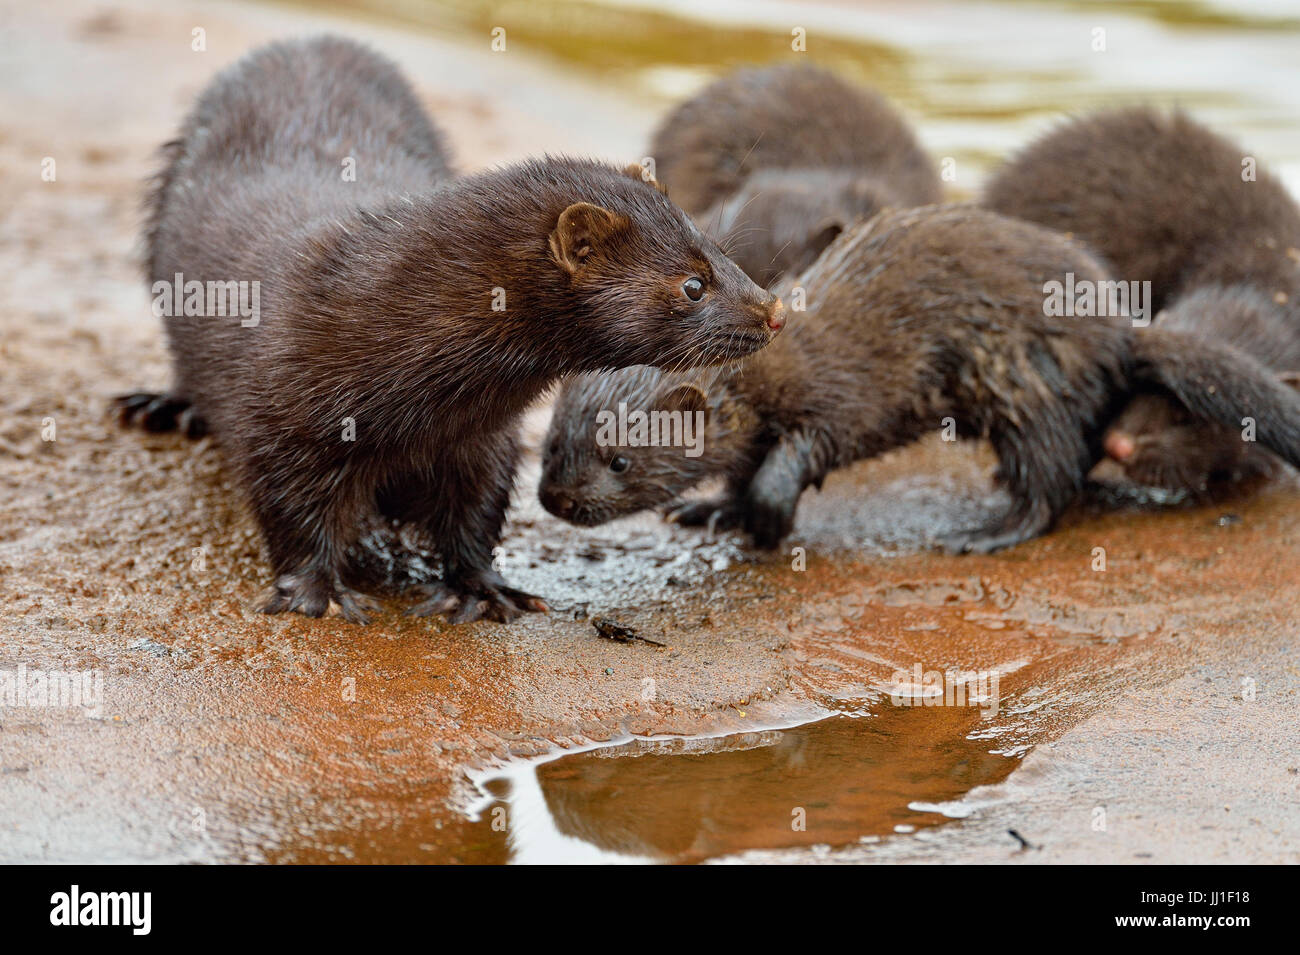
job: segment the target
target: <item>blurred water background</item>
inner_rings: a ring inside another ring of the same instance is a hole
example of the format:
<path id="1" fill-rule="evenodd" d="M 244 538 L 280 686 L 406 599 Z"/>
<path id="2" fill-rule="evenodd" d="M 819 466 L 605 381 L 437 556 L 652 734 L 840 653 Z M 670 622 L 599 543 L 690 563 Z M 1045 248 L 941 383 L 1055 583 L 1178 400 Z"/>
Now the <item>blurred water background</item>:
<path id="1" fill-rule="evenodd" d="M 486 45 L 494 27 L 504 27 L 508 51 L 549 61 L 551 67 L 656 114 L 737 64 L 782 62 L 801 57 L 881 90 L 906 110 L 933 155 L 956 160 L 955 194 L 970 194 L 993 162 L 1064 116 L 1104 106 L 1140 102 L 1182 107 L 1235 139 L 1300 192 L 1300 4 L 1291 0 L 1004 0 L 998 2 L 797 0 L 333 0 L 328 6 L 407 25 L 422 32 Z M 581 103 L 538 103 L 553 123 L 583 124 Z M 806 53 L 791 50 L 795 30 L 804 30 Z M 528 98 L 528 89 L 500 89 L 499 95 Z"/>

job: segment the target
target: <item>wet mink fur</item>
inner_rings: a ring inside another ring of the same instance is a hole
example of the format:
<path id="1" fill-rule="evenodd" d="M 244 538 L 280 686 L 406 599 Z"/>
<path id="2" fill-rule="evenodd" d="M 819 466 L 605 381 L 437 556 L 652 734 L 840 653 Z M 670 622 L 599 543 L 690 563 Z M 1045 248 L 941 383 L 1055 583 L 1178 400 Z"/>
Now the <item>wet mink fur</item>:
<path id="1" fill-rule="evenodd" d="M 1245 421 L 1232 426 L 1200 420 L 1169 394 L 1154 392 L 1136 395 L 1108 430 L 1104 444 L 1110 457 L 1121 463 L 1127 477 L 1145 486 L 1207 494 L 1227 482 L 1274 476 L 1280 469 L 1280 460 L 1256 441 L 1245 440 Z M 1286 370 L 1300 368 L 1300 330 L 1293 316 L 1253 285 L 1209 285 L 1181 296 L 1154 319 L 1162 330 L 1206 342 L 1233 347 L 1275 373 L 1280 381 L 1300 389 L 1300 372 Z"/>
<path id="2" fill-rule="evenodd" d="M 1130 319 L 1051 316 L 1045 308 L 1046 282 L 1107 280 L 1105 268 L 1082 244 L 1046 229 L 966 205 L 886 212 L 844 234 L 797 282 L 807 289 L 807 309 L 772 347 L 731 369 L 675 375 L 641 367 L 572 381 L 561 392 L 546 444 L 540 499 L 553 512 L 578 524 L 596 524 L 636 510 L 669 504 L 706 476 L 723 476 L 728 486 L 723 498 L 683 505 L 669 515 L 684 523 L 744 527 L 761 547 L 773 547 L 790 531 L 800 493 L 833 470 L 911 442 L 953 418 L 960 436 L 989 438 L 999 460 L 998 478 L 1013 499 L 1009 511 L 990 525 L 943 539 L 950 550 L 993 551 L 1047 532 L 1102 454 L 1103 428 L 1136 391 L 1145 387 L 1167 388 L 1200 417 L 1231 424 L 1247 413 L 1258 417 L 1260 441 L 1293 462 L 1300 461 L 1300 398 L 1241 352 L 1156 329 L 1134 329 Z M 629 407 L 704 410 L 708 426 L 702 457 L 686 458 L 681 447 L 600 447 L 592 435 L 596 413 L 623 402 Z"/>
<path id="3" fill-rule="evenodd" d="M 851 85 L 824 70 L 802 65 L 783 66 L 741 69 L 721 78 L 668 113 L 653 135 L 650 150 L 658 176 L 676 201 L 719 241 L 729 254 L 760 286 L 769 287 L 783 276 L 800 273 L 847 227 L 885 208 L 919 206 L 940 200 L 941 184 L 934 165 L 903 118 L 880 94 Z"/>
<path id="4" fill-rule="evenodd" d="M 1127 108 L 1074 119 L 1045 135 L 999 169 L 985 187 L 984 204 L 997 211 L 1073 234 L 1097 250 L 1123 279 L 1150 280 L 1157 325 L 1209 343 L 1234 346 L 1291 382 L 1300 372 L 1300 209 L 1284 187 L 1244 150 L 1180 112 L 1166 114 L 1147 108 Z M 1111 429 L 1105 447 L 1130 478 L 1142 484 L 1198 493 L 1216 483 L 1276 471 L 1277 459 L 1257 444 L 1244 440 L 1241 421 L 1233 427 L 1203 423 L 1164 390 L 1137 396 Z"/>
<path id="5" fill-rule="evenodd" d="M 374 603 L 344 582 L 345 556 L 369 510 L 412 523 L 437 545 L 444 575 L 414 612 L 447 614 L 455 623 L 486 616 L 503 621 L 545 606 L 539 598 L 507 586 L 491 565 L 515 475 L 517 415 L 561 374 L 644 363 L 676 368 L 734 360 L 765 345 L 779 325 L 779 303 L 744 276 L 652 183 L 599 162 L 547 157 L 451 180 L 441 140 L 393 64 L 349 41 L 325 38 L 274 44 L 249 54 L 205 89 L 173 144 L 150 200 L 147 267 L 150 281 L 260 282 L 260 317 L 248 328 L 238 316 L 172 314 L 164 318 L 175 373 L 170 394 L 121 399 L 122 414 L 157 429 L 176 423 L 211 431 L 237 476 L 258 520 L 275 575 L 275 594 L 264 609 L 322 615 L 333 602 L 348 619 L 362 621 Z M 342 174 L 354 159 L 355 182 Z"/>

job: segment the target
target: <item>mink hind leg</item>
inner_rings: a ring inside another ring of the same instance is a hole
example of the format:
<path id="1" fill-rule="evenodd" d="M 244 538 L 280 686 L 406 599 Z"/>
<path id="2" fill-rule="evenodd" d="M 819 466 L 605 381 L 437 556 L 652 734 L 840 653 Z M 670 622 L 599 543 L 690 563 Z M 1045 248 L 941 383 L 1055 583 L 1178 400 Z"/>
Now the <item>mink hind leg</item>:
<path id="1" fill-rule="evenodd" d="M 274 592 L 262 609 L 263 613 L 298 612 L 311 617 L 324 616 L 334 604 L 343 618 L 362 625 L 368 623 L 368 614 L 378 611 L 378 602 L 347 585 L 344 578 L 348 549 L 357 539 L 361 517 L 374 500 L 355 475 L 322 469 L 304 468 L 297 472 L 308 477 L 299 481 L 279 481 L 268 475 L 255 482 L 251 497 L 275 573 Z"/>
<path id="2" fill-rule="evenodd" d="M 1052 528 L 1060 515 L 1082 490 L 1088 471 L 1100 456 L 1097 436 L 1085 433 L 1079 422 L 1064 413 L 1039 417 L 1025 416 L 1025 423 L 1034 426 L 1026 429 L 1007 426 L 995 429 L 990 436 L 999 461 L 997 479 L 1013 500 L 1008 510 L 983 526 L 942 536 L 937 543 L 951 552 L 988 553 L 1010 547 L 1042 535 Z"/>
<path id="3" fill-rule="evenodd" d="M 426 597 L 407 612 L 417 616 L 442 615 L 455 624 L 486 618 L 507 624 L 526 612 L 548 610 L 544 599 L 509 585 L 493 566 L 493 550 L 501 537 L 512 490 L 518 454 L 513 436 L 494 437 L 488 446 L 463 447 L 424 473 L 408 476 L 381 496 L 381 508 L 387 515 L 419 525 L 434 540 L 443 561 L 443 580 L 421 589 Z"/>

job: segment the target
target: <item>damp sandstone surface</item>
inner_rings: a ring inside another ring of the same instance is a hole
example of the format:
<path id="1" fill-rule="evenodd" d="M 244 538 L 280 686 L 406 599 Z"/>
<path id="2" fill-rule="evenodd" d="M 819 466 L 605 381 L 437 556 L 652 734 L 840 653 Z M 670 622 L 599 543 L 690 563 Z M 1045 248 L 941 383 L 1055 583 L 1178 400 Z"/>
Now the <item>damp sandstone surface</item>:
<path id="1" fill-rule="evenodd" d="M 439 73 L 474 76 L 483 56 L 456 44 L 269 7 L 105 7 L 77 0 L 53 8 L 10 11 L 26 42 L 11 50 L 0 89 L 0 252 L 8 274 L 0 320 L 0 670 L 102 671 L 104 700 L 96 713 L 33 707 L 0 709 L 0 859 L 7 861 L 292 862 L 505 861 L 522 853 L 492 823 L 476 784 L 527 759 L 573 749 L 534 773 L 551 825 L 568 839 L 628 858 L 691 861 L 1300 861 L 1297 629 L 1300 621 L 1300 485 L 1292 475 L 1226 501 L 1172 506 L 1099 490 L 1072 508 L 1056 533 L 990 557 L 948 557 L 922 544 L 1005 506 L 988 488 L 988 450 L 932 440 L 836 475 L 804 498 L 787 552 L 768 557 L 642 516 L 585 532 L 552 519 L 535 503 L 536 451 L 548 411 L 538 407 L 524 426 L 530 446 L 498 563 L 513 584 L 550 597 L 550 615 L 458 627 L 401 615 L 409 600 L 390 597 L 371 626 L 256 613 L 271 577 L 253 525 L 210 443 L 119 431 L 105 411 L 113 393 L 166 384 L 167 359 L 137 263 L 140 185 L 192 96 L 219 67 L 260 41 L 310 27 L 343 29 L 377 44 L 407 69 L 467 170 L 551 148 L 635 157 L 655 114 L 602 93 L 586 98 L 599 141 L 549 123 L 502 92 L 542 82 L 551 97 L 577 96 L 582 85 L 522 57 L 482 86 L 445 91 Z M 1001 683 L 997 714 L 975 708 L 895 708 L 888 695 L 896 671 L 996 671 Z M 662 645 L 601 639 L 592 619 L 609 618 Z M 198 56 L 180 39 L 204 21 L 210 52 Z M 44 156 L 58 161 L 56 182 L 39 181 Z M 802 736 L 788 727 L 820 720 L 829 728 Z M 805 809 L 806 828 L 790 828 L 793 809 Z M 646 736 L 605 752 L 590 746 Z"/>

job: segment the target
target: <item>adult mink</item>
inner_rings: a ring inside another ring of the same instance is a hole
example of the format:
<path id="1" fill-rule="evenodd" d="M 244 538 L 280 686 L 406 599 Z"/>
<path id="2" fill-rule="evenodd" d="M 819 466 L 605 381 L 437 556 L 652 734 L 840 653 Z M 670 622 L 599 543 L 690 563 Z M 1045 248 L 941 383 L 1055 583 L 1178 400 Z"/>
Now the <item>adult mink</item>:
<path id="1" fill-rule="evenodd" d="M 984 204 L 997 211 L 1075 235 L 1097 250 L 1123 280 L 1149 281 L 1156 325 L 1207 342 L 1236 347 L 1290 382 L 1300 379 L 1300 208 L 1281 183 L 1244 150 L 1178 111 L 1168 115 L 1146 108 L 1128 108 L 1077 118 L 1044 135 L 999 169 L 985 187 Z M 1205 423 L 1164 390 L 1136 396 L 1111 427 L 1104 446 L 1131 479 L 1143 484 L 1199 493 L 1217 482 L 1277 470 L 1278 459 L 1254 442 L 1244 440 L 1242 420 L 1230 425 Z"/>
<path id="2" fill-rule="evenodd" d="M 942 187 L 934 165 L 901 115 L 880 94 L 848 84 L 829 72 L 804 65 L 783 66 L 741 69 L 723 77 L 672 110 L 657 127 L 650 146 L 657 174 L 680 205 L 716 237 L 729 254 L 757 282 L 767 288 L 781 277 L 802 271 L 848 226 L 885 208 L 931 204 L 941 199 Z"/>
<path id="3" fill-rule="evenodd" d="M 1104 426 L 1139 387 L 1165 387 L 1201 417 L 1231 424 L 1247 413 L 1258 419 L 1260 440 L 1293 463 L 1300 462 L 1300 398 L 1241 352 L 1154 329 L 1135 330 L 1127 317 L 1069 318 L 1046 306 L 1051 283 L 1095 284 L 1109 279 L 1104 266 L 1080 243 L 1040 227 L 967 205 L 887 211 L 845 233 L 798 281 L 807 291 L 807 311 L 773 346 L 730 369 L 679 374 L 638 367 L 603 376 L 585 375 L 566 385 L 557 402 L 545 450 L 540 498 L 548 510 L 576 524 L 594 525 L 634 511 L 674 503 L 682 493 L 710 475 L 727 479 L 723 498 L 683 505 L 669 515 L 684 523 L 744 527 L 761 547 L 773 547 L 790 531 L 800 493 L 835 469 L 909 443 L 952 419 L 960 436 L 989 438 L 999 460 L 998 477 L 1011 496 L 1011 507 L 988 526 L 947 536 L 941 543 L 954 550 L 993 551 L 1046 532 L 1077 493 L 1100 456 Z M 671 445 L 615 446 L 599 438 L 600 411 L 627 409 L 681 411 L 705 416 L 704 452 L 692 458 Z"/>
<path id="4" fill-rule="evenodd" d="M 361 622 L 374 603 L 345 582 L 345 551 L 357 538 L 360 520 L 372 508 L 421 528 L 441 553 L 442 579 L 413 612 L 446 614 L 455 623 L 485 616 L 506 622 L 544 602 L 505 583 L 492 566 L 516 470 L 516 423 L 521 410 L 561 374 L 645 363 L 677 368 L 735 360 L 765 345 L 782 323 L 781 303 L 749 281 L 651 182 L 597 162 L 547 157 L 449 181 L 438 137 L 393 64 L 351 42 L 329 38 L 275 44 L 254 52 L 220 75 L 198 99 L 150 200 L 149 279 L 259 284 L 261 309 L 255 320 L 178 311 L 164 318 L 175 372 L 168 395 L 123 400 L 124 415 L 145 411 L 146 424 L 157 429 L 189 413 L 211 431 L 236 472 L 260 525 L 275 575 L 276 593 L 264 609 L 320 615 L 334 602 L 345 617 Z"/>

